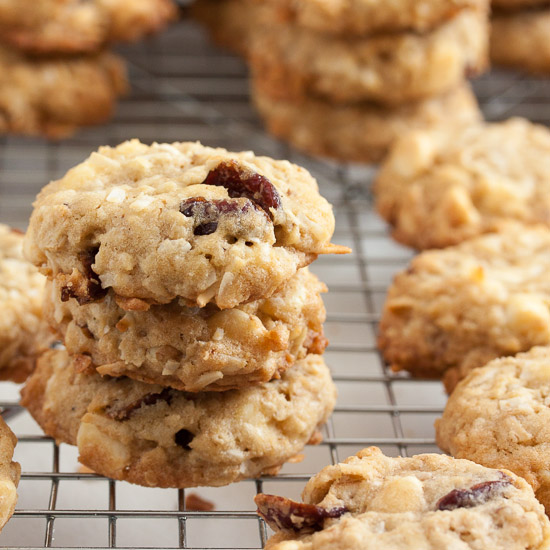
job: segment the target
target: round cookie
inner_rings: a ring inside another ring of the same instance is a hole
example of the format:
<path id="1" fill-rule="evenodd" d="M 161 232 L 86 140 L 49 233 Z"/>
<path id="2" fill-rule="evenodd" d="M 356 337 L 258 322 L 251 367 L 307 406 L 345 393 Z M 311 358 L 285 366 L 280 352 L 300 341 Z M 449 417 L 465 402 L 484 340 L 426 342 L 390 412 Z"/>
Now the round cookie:
<path id="1" fill-rule="evenodd" d="M 213 39 L 220 46 L 226 48 L 237 54 L 245 57 L 248 53 L 250 36 L 255 26 L 260 20 L 261 12 L 265 11 L 262 3 L 251 0 L 196 0 L 190 7 L 192 15 L 207 28 Z"/>
<path id="2" fill-rule="evenodd" d="M 535 74 L 550 74 L 550 8 L 507 14 L 495 14 L 492 20 L 490 47 L 490 54 L 493 63 L 500 65 L 512 67 Z"/>
<path id="3" fill-rule="evenodd" d="M 541 7 L 548 4 L 548 0 L 491 0 L 491 4 L 494 11 L 499 12 L 499 10 L 508 10 L 515 11 L 527 9 L 532 8 Z"/>
<path id="4" fill-rule="evenodd" d="M 81 58 L 76 57 L 53 59 L 30 59 L 0 45 L 0 133 L 12 133 L 32 135 L 45 135 L 49 137 L 61 137 L 71 134 L 79 127 L 103 122 L 112 116 L 117 97 L 126 91 L 127 84 L 123 60 L 109 53 L 101 53 L 95 56 Z"/>
<path id="5" fill-rule="evenodd" d="M 0 416 L 0 532 L 13 514 L 17 500 L 17 488 L 20 478 L 21 469 L 19 464 L 13 461 L 14 450 L 17 443 L 17 438 L 6 424 L 4 420 Z"/>
<path id="6" fill-rule="evenodd" d="M 528 484 L 507 470 L 490 469 L 468 461 L 435 454 L 426 454 L 405 458 L 385 457 L 377 447 L 371 447 L 363 450 L 339 464 L 327 467 L 309 480 L 302 494 L 303 502 L 299 503 L 282 497 L 260 494 L 255 497 L 259 513 L 277 533 L 266 543 L 265 550 L 375 550 L 408 548 L 418 550 L 448 549 L 505 550 L 546 549 L 550 543 L 550 523 Z"/>
<path id="7" fill-rule="evenodd" d="M 437 443 L 443 450 L 458 458 L 465 458 L 489 467 L 507 468 L 528 481 L 532 486 L 539 501 L 550 511 L 550 408 L 550 347 L 537 347 L 526 353 L 492 361 L 485 366 L 474 370 L 458 385 L 449 399 L 442 417 L 436 421 Z"/>
<path id="8" fill-rule="evenodd" d="M 526 351 L 537 345 L 550 345 L 550 229 L 543 226 L 528 227 L 517 224 L 508 224 L 498 233 L 485 235 L 442 250 L 425 251 L 414 258 L 407 269 L 397 274 L 388 291 L 379 328 L 378 343 L 385 359 L 396 370 L 404 369 L 417 376 L 445 376 L 444 381 L 449 392 L 471 369 L 482 366 L 494 358 Z"/>
<path id="9" fill-rule="evenodd" d="M 134 381 L 126 378 L 114 379 L 98 375 L 77 372 L 78 365 L 62 349 L 45 353 L 22 391 L 22 401 L 47 434 L 59 441 L 78 445 L 81 462 L 100 474 L 142 485 L 162 487 L 221 486 L 277 468 L 301 450 L 315 432 L 327 419 L 335 404 L 336 390 L 327 367 L 320 356 L 310 355 L 285 372 L 280 379 L 252 387 L 224 392 L 187 393 Z"/>
<path id="10" fill-rule="evenodd" d="M 373 33 L 387 33 L 411 30 L 418 32 L 425 32 L 444 23 L 466 8 L 487 9 L 487 0 L 431 0 L 419 2 L 418 0 L 267 0 L 256 0 L 259 2 L 266 3 L 276 9 L 279 17 L 286 21 L 308 29 L 330 34 L 340 34 L 348 36 L 362 36 Z"/>
<path id="11" fill-rule="evenodd" d="M 392 143 L 406 132 L 415 129 L 429 129 L 445 124 L 448 128 L 478 122 L 482 117 L 475 97 L 468 86 L 464 85 L 446 94 L 431 99 L 395 107 L 387 107 L 365 102 L 357 104 L 336 104 L 314 97 L 303 97 L 299 100 L 278 99 L 271 96 L 271 89 L 255 78 L 252 85 L 253 100 L 270 133 L 290 143 L 299 149 L 311 154 L 345 161 L 378 162 L 384 157 Z"/>
<path id="12" fill-rule="evenodd" d="M 80 306 L 75 299 L 64 297 L 58 283 L 49 283 L 44 308 L 50 325 L 62 334 L 64 344 L 70 354 L 80 354 L 82 362 L 92 364 L 101 375 L 122 376 L 191 392 L 236 389 L 277 378 L 289 367 L 309 353 L 322 354 L 326 345 L 322 324 L 325 320 L 325 309 L 320 295 L 327 287 L 304 267 L 271 297 L 222 311 L 213 305 L 200 309 L 188 307 L 178 299 L 166 305 L 152 305 L 135 299 L 125 300 L 118 298 L 110 291 L 104 300 Z"/>
<path id="13" fill-rule="evenodd" d="M 185 298 L 188 304 L 203 307 L 211 301 L 223 309 L 271 295 L 295 274 L 298 269 L 312 262 L 319 254 L 349 252 L 347 248 L 329 244 L 335 227 L 331 205 L 319 195 L 317 183 L 306 170 L 288 162 L 253 156 L 252 152 L 233 153 L 191 142 L 147 146 L 133 139 L 114 148 L 102 147 L 85 161 L 43 189 L 36 200 L 26 240 L 26 255 L 44 273 L 58 279 L 67 292 L 83 303 L 101 298 L 109 287 L 119 296 L 167 303 L 179 297 Z"/>
<path id="14" fill-rule="evenodd" d="M 515 118 L 501 123 L 472 125 L 450 131 L 443 129 L 426 132 L 413 132 L 396 142 L 377 176 L 374 189 L 377 211 L 393 226 L 392 236 L 402 243 L 420 249 L 445 247 L 494 229 L 503 220 L 515 219 L 527 224 L 541 223 L 550 225 L 550 130 L 544 126 L 532 124 L 526 119 Z"/>
<path id="15" fill-rule="evenodd" d="M 291 25 L 280 24 L 260 25 L 252 35 L 250 43 L 250 59 L 252 75 L 272 90 L 272 95 L 284 99 L 315 95 L 337 102 L 375 101 L 387 105 L 394 105 L 423 99 L 449 91 L 464 81 L 464 76 L 478 74 L 486 67 L 488 55 L 488 21 L 485 11 L 464 10 L 461 14 L 429 33 L 421 35 L 412 32 L 374 36 L 352 40 L 346 37 L 333 37 Z"/>
<path id="16" fill-rule="evenodd" d="M 35 268 L 22 257 L 23 234 L 0 223 L 0 380 L 11 380 L 17 382 L 23 382 L 33 369 L 36 357 L 42 351 L 47 349 L 52 337 L 42 317 L 42 303 L 45 279 Z"/>
<path id="17" fill-rule="evenodd" d="M 95 0 L 82 2 L 81 0 L 1 0 L 0 5 L 0 40 L 25 52 L 36 54 L 53 54 L 92 53 L 101 49 L 106 43 L 114 41 L 133 41 L 162 28 L 176 15 L 175 5 L 169 0 Z"/>

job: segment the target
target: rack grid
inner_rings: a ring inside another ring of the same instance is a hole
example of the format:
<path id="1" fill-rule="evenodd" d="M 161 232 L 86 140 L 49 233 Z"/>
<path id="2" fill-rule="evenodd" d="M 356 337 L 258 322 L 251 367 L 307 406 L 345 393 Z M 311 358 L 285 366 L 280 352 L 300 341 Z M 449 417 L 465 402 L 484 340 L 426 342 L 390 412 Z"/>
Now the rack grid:
<path id="1" fill-rule="evenodd" d="M 285 465 L 279 476 L 246 481 L 223 488 L 202 488 L 190 490 L 146 489 L 106 479 L 79 469 L 76 449 L 52 442 L 18 404 L 18 387 L 0 383 L 0 405 L 8 422 L 20 439 L 15 454 L 23 469 L 16 512 L 0 537 L 0 548 L 136 548 L 262 548 L 270 531 L 256 514 L 252 496 L 261 491 L 297 498 L 307 479 L 324 466 L 341 460 L 365 446 L 376 445 L 392 456 L 436 451 L 432 425 L 446 401 L 442 387 L 438 382 L 414 379 L 387 370 L 378 354 L 375 343 L 377 320 L 391 276 L 411 258 L 413 252 L 390 241 L 385 225 L 374 215 L 369 189 L 374 169 L 312 159 L 265 135 L 249 104 L 245 66 L 242 61 L 214 47 L 195 24 L 184 19 L 160 37 L 119 49 L 129 62 L 133 93 L 121 102 L 112 124 L 80 132 L 70 140 L 59 142 L 0 137 L 0 221 L 23 229 L 27 222 L 33 198 L 42 185 L 59 176 L 102 144 L 116 144 L 133 136 L 145 141 L 197 140 L 235 150 L 252 149 L 257 153 L 290 160 L 307 167 L 318 179 L 322 193 L 334 204 L 337 223 L 334 241 L 354 248 L 348 257 L 324 257 L 311 267 L 331 288 L 325 299 L 328 312 L 326 328 L 331 344 L 325 355 L 339 390 L 339 402 L 318 446 L 307 446 L 303 461 Z M 486 117 L 492 121 L 518 114 L 546 124 L 550 123 L 550 82 L 502 72 L 489 74 L 474 85 Z M 208 512 L 186 510 L 186 498 L 190 492 L 214 502 L 215 510 Z"/>

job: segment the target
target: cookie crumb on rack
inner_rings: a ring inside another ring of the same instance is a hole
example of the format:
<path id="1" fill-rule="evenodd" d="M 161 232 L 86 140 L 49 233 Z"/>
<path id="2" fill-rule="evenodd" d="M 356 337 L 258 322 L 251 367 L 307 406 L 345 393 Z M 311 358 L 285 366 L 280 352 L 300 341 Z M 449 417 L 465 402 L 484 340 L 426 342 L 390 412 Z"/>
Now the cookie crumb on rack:
<path id="1" fill-rule="evenodd" d="M 195 493 L 189 493 L 185 499 L 185 509 L 189 511 L 202 511 L 206 512 L 215 510 L 215 504 L 212 502 L 203 498 Z"/>

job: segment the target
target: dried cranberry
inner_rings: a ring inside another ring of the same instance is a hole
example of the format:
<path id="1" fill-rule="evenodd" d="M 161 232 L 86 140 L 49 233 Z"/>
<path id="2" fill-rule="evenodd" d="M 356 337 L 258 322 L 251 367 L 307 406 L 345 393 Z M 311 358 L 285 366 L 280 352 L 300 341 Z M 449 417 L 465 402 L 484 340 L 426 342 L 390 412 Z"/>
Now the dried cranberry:
<path id="1" fill-rule="evenodd" d="M 61 300 L 65 302 L 74 297 L 80 305 L 83 305 L 103 298 L 107 293 L 107 289 L 103 289 L 99 278 L 92 268 L 96 256 L 99 251 L 98 246 L 78 254 L 78 258 L 81 263 L 83 271 L 82 276 L 72 282 L 72 275 L 69 279 L 70 284 L 63 286 L 61 290 Z"/>
<path id="2" fill-rule="evenodd" d="M 174 439 L 176 444 L 186 450 L 191 450 L 190 444 L 194 438 L 194 434 L 186 429 L 181 429 L 175 434 Z"/>
<path id="3" fill-rule="evenodd" d="M 172 393 L 170 388 L 165 388 L 159 393 L 153 393 L 147 394 L 125 407 L 116 409 L 112 408 L 106 411 L 107 416 L 117 421 L 127 421 L 137 410 L 143 406 L 148 406 L 153 405 L 160 401 L 164 401 L 170 404 L 172 399 Z"/>
<path id="4" fill-rule="evenodd" d="M 282 206 L 280 195 L 271 182 L 265 177 L 257 173 L 244 169 L 235 161 L 221 162 L 217 167 L 210 171 L 203 183 L 207 185 L 221 186 L 227 189 L 228 193 L 231 198 L 238 198 L 242 197 L 247 198 L 256 204 L 272 218 L 271 208 L 278 209 Z"/>
<path id="5" fill-rule="evenodd" d="M 325 519 L 336 519 L 340 517 L 348 511 L 346 507 L 336 507 L 328 510 L 319 506 L 297 502 L 283 497 L 264 494 L 258 494 L 255 498 L 255 502 L 258 507 L 258 513 L 270 526 L 273 530 L 294 533 L 303 533 L 319 531 L 323 529 Z"/>
<path id="6" fill-rule="evenodd" d="M 506 476 L 506 479 L 484 482 L 473 486 L 469 489 L 454 489 L 438 501 L 437 506 L 437 510 L 453 510 L 459 508 L 468 508 L 477 506 L 482 504 L 499 494 L 503 488 L 511 484 L 511 480 Z"/>
<path id="7" fill-rule="evenodd" d="M 180 204 L 180 212 L 187 217 L 195 217 L 194 235 L 199 236 L 213 234 L 217 229 L 219 219 L 221 215 L 225 215 L 236 214 L 241 215 L 247 212 L 252 208 L 257 209 L 253 203 L 248 202 L 243 205 L 235 201 L 221 200 L 213 200 L 209 201 L 201 197 L 194 197 L 184 200 Z"/>

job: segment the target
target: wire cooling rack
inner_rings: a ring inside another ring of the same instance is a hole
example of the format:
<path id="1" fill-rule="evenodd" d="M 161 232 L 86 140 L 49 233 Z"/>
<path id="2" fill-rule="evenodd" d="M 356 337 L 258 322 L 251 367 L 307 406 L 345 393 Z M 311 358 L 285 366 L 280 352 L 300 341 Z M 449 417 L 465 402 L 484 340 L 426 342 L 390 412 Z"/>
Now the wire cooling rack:
<path id="1" fill-rule="evenodd" d="M 322 193 L 334 204 L 337 223 L 335 242 L 353 247 L 353 254 L 345 257 L 322 257 L 312 268 L 329 286 L 326 330 L 332 344 L 325 355 L 339 390 L 338 407 L 325 429 L 323 443 L 306 448 L 302 462 L 285 465 L 279 476 L 241 482 L 224 488 L 203 488 L 185 491 L 142 488 L 83 472 L 78 465 L 76 448 L 55 445 L 17 404 L 19 389 L 9 383 L 0 384 L 0 404 L 19 441 L 15 454 L 23 469 L 16 512 L 0 536 L 0 548 L 225 548 L 261 548 L 270 532 L 256 514 L 252 497 L 261 491 L 297 498 L 307 479 L 325 465 L 339 461 L 367 445 L 378 445 L 391 456 L 436 451 L 432 422 L 440 414 L 446 398 L 439 382 L 416 380 L 386 370 L 375 347 L 376 325 L 388 283 L 394 273 L 408 262 L 412 252 L 390 241 L 384 223 L 373 213 L 369 188 L 373 173 L 372 169 L 313 160 L 266 136 L 248 103 L 246 69 L 242 62 L 210 44 L 196 25 L 183 21 L 158 38 L 121 50 L 129 61 L 133 93 L 120 104 L 115 120 L 106 126 L 80 132 L 75 138 L 57 143 L 17 138 L 0 138 L 0 221 L 25 229 L 34 196 L 41 186 L 62 174 L 102 144 L 116 144 L 133 136 L 145 141 L 197 140 L 235 150 L 249 149 L 278 158 L 286 158 L 305 166 L 317 177 Z M 488 119 L 495 120 L 518 114 L 548 124 L 550 120 L 550 81 L 527 79 L 512 74 L 494 73 L 476 82 L 476 91 Z M 214 503 L 216 509 L 210 512 L 186 510 L 186 498 L 191 492 Z"/>

